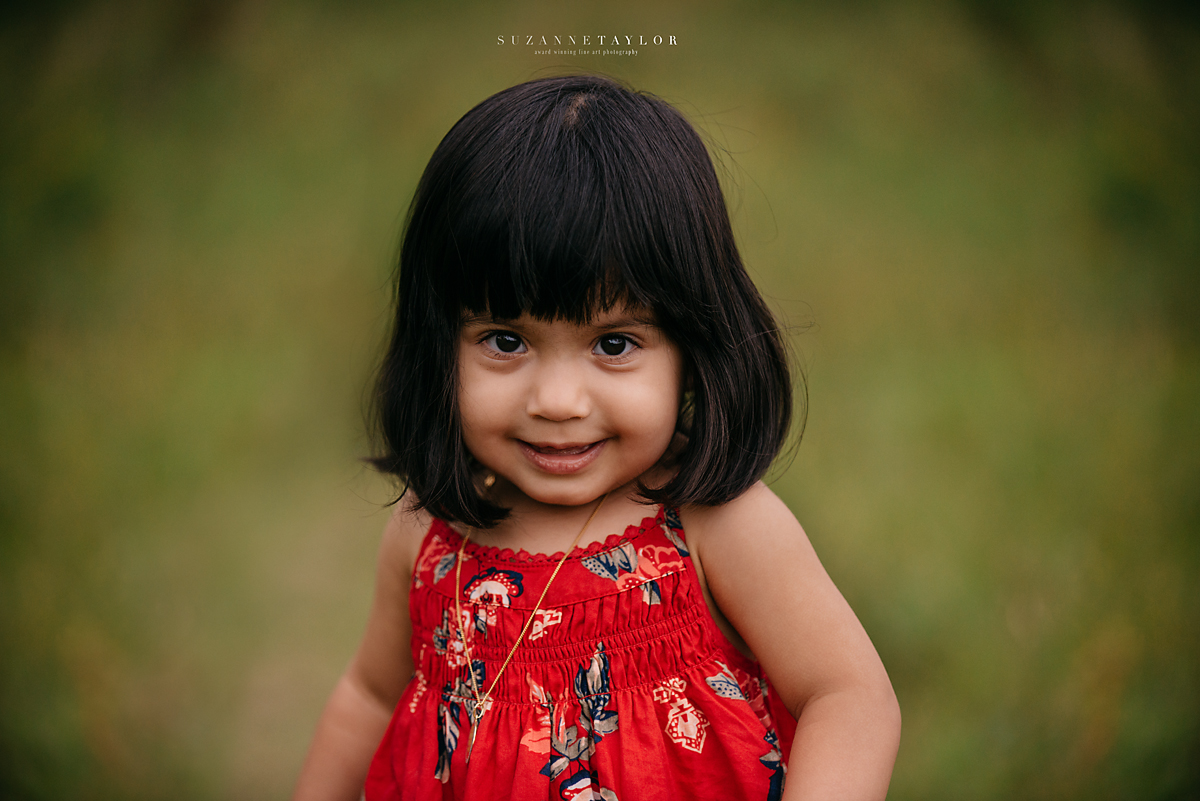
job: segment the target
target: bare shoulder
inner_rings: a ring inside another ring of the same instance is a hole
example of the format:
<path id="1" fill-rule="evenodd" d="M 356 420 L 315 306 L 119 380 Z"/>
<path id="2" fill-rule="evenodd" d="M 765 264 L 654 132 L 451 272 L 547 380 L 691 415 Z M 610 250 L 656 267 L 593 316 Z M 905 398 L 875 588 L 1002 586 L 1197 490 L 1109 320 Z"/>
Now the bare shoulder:
<path id="1" fill-rule="evenodd" d="M 760 647 L 753 640 L 755 632 L 745 619 L 765 603 L 760 590 L 768 585 L 778 589 L 780 581 L 772 574 L 780 570 L 790 578 L 797 575 L 797 565 L 820 571 L 820 566 L 800 525 L 790 510 L 761 480 L 735 499 L 718 506 L 689 506 L 680 510 L 689 548 L 702 591 L 714 621 L 732 644 L 748 656 L 761 658 Z"/>
<path id="2" fill-rule="evenodd" d="M 769 542 L 783 538 L 807 543 L 807 539 L 799 522 L 787 505 L 763 482 L 759 481 L 737 498 L 718 506 L 694 506 L 683 509 L 685 528 L 689 541 L 702 551 L 711 546 L 719 549 L 722 545 L 736 543 L 741 547 L 753 546 L 754 542 Z M 751 532 L 754 537 L 746 537 Z"/>
<path id="3" fill-rule="evenodd" d="M 415 497 L 407 491 L 394 505 L 383 532 L 379 557 L 379 566 L 381 571 L 393 572 L 402 577 L 410 575 L 422 542 L 433 521 L 433 516 L 425 510 L 418 508 Z"/>

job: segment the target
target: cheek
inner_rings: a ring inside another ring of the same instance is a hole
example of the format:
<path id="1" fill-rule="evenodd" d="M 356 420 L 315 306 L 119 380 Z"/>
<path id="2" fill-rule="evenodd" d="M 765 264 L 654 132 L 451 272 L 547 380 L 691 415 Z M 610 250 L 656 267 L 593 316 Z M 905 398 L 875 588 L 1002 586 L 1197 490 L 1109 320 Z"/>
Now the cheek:
<path id="1" fill-rule="evenodd" d="M 486 395 L 471 395 L 459 392 L 459 418 L 463 445 L 470 454 L 482 463 L 491 466 L 498 447 L 504 436 L 504 425 L 495 413 L 495 405 L 488 400 Z"/>
<path id="2" fill-rule="evenodd" d="M 478 365 L 466 364 L 460 369 L 458 399 L 459 418 L 466 446 L 479 458 L 479 450 L 484 450 L 509 434 L 523 419 L 525 404 L 523 385 L 519 378 L 505 372 L 489 370 Z"/>
<path id="3" fill-rule="evenodd" d="M 502 400 L 495 388 L 490 386 L 485 371 L 474 370 L 467 368 L 460 372 L 460 383 L 458 395 L 458 409 L 460 422 L 465 437 L 469 439 L 482 435 L 494 428 L 501 415 Z"/>
<path id="4" fill-rule="evenodd" d="M 672 389 L 670 383 L 642 387 L 637 391 L 628 391 L 622 394 L 622 400 L 625 410 L 624 418 L 629 433 L 645 439 L 648 446 L 666 448 L 674 434 L 681 400 L 681 394 L 678 388 Z"/>
<path id="5" fill-rule="evenodd" d="M 466 393 L 460 391 L 458 399 L 458 408 L 459 420 L 463 435 L 468 441 L 478 432 L 487 427 L 483 417 L 483 409 L 478 406 L 475 399 Z"/>

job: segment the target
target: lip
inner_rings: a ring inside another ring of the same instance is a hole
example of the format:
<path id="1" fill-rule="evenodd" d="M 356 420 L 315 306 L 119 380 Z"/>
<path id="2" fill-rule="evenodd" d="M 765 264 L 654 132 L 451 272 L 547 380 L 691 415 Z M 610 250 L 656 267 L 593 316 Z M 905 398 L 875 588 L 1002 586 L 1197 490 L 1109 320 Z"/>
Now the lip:
<path id="1" fill-rule="evenodd" d="M 530 443 L 522 440 L 518 440 L 521 451 L 528 461 L 536 468 L 544 472 L 560 475 L 568 475 L 581 471 L 598 458 L 607 440 L 588 443 Z"/>

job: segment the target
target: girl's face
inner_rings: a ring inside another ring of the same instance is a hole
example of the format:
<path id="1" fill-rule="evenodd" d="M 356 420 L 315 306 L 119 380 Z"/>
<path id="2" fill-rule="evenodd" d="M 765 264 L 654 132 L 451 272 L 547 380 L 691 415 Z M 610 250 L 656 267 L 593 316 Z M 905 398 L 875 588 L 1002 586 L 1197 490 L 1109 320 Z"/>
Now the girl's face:
<path id="1" fill-rule="evenodd" d="M 485 315 L 466 318 L 459 339 L 460 417 L 466 449 L 483 465 L 505 479 L 519 492 L 536 503 L 572 506 L 585 504 L 640 477 L 657 464 L 672 441 L 681 400 L 682 360 L 678 349 L 653 322 L 653 315 L 646 309 L 625 307 L 599 313 L 587 324 L 541 320 L 525 315 L 513 320 L 497 320 Z"/>

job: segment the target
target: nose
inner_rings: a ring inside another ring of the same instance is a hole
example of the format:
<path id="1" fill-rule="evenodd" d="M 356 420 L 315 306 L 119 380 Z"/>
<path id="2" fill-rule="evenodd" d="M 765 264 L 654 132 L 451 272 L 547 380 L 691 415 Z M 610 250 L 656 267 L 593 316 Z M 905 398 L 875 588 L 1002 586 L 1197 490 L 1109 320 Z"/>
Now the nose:
<path id="1" fill-rule="evenodd" d="M 537 372 L 530 390 L 527 406 L 527 411 L 530 416 L 557 422 L 588 417 L 591 411 L 591 402 L 583 369 L 570 359 L 548 361 Z"/>

